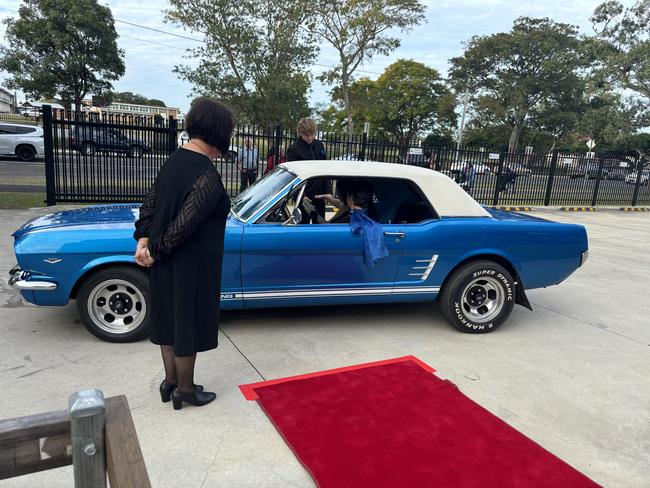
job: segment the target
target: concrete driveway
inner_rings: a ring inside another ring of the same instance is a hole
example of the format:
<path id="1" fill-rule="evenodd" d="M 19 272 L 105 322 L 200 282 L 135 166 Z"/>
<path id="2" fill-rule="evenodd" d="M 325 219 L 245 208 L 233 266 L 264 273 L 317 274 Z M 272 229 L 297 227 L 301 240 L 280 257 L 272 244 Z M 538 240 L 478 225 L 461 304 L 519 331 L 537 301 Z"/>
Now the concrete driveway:
<path id="1" fill-rule="evenodd" d="M 6 271 L 15 263 L 9 233 L 31 217 L 46 210 L 0 211 L 0 337 L 0 417 L 7 418 L 66 408 L 68 395 L 79 388 L 97 387 L 107 396 L 127 394 L 152 484 L 156 487 L 314 487 L 311 479 L 255 402 L 246 402 L 236 385 L 412 354 L 436 368 L 440 377 L 451 379 L 468 396 L 599 483 L 611 487 L 646 487 L 650 474 L 650 278 L 650 213 L 629 214 L 611 211 L 584 213 L 537 212 L 542 217 L 585 224 L 589 232 L 591 256 L 587 264 L 560 286 L 528 292 L 534 312 L 516 307 L 508 322 L 492 334 L 473 336 L 454 331 L 432 305 L 403 305 L 297 309 L 224 313 L 218 350 L 198 355 L 196 381 L 219 394 L 217 401 L 203 408 L 186 407 L 177 412 L 159 400 L 157 388 L 163 374 L 158 350 L 148 342 L 122 345 L 101 342 L 85 330 L 79 321 L 74 303 L 62 308 L 41 308 L 26 304 L 6 284 Z M 0 487 L 72 487 L 72 468 L 64 468 L 0 482 Z"/>

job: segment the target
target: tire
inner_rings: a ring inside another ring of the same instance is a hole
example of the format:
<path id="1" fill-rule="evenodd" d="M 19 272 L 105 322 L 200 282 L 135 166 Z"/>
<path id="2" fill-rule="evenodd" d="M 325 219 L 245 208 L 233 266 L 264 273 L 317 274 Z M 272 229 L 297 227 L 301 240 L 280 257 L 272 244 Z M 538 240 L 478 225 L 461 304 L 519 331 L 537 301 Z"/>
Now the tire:
<path id="1" fill-rule="evenodd" d="M 82 284 L 77 295 L 77 306 L 80 317 L 87 330 L 100 339 L 110 342 L 132 342 L 140 340 L 148 336 L 150 328 L 149 311 L 149 279 L 145 271 L 125 266 L 116 266 L 111 268 L 107 268 L 90 275 Z"/>
<path id="2" fill-rule="evenodd" d="M 138 159 L 142 158 L 144 152 L 142 147 L 140 146 L 134 145 L 129 148 L 129 157 Z"/>
<path id="3" fill-rule="evenodd" d="M 510 273 L 502 266 L 492 261 L 484 260 L 477 260 L 466 264 L 455 271 L 446 281 L 439 299 L 441 311 L 446 320 L 457 329 L 466 333 L 487 333 L 495 330 L 508 318 L 514 306 L 516 297 L 516 289 L 514 280 Z M 470 304 L 474 305 L 474 311 L 470 309 Z"/>
<path id="4" fill-rule="evenodd" d="M 22 161 L 27 161 L 25 162 L 33 161 L 35 158 L 37 153 L 34 147 L 29 145 L 21 145 L 16 148 L 15 155 Z"/>
<path id="5" fill-rule="evenodd" d="M 96 148 L 94 143 L 90 142 L 84 142 L 82 145 L 81 149 L 81 153 L 84 155 L 89 156 L 93 156 L 96 152 Z"/>

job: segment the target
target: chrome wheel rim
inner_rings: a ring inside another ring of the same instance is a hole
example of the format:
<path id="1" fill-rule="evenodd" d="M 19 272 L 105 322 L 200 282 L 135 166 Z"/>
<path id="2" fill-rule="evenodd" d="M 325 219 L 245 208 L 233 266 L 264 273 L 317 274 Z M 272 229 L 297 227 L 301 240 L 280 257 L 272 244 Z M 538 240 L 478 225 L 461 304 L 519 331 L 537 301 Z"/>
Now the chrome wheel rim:
<path id="1" fill-rule="evenodd" d="M 113 334 L 126 334 L 138 328 L 144 320 L 146 315 L 146 303 L 144 295 L 140 289 L 131 283 L 123 280 L 111 279 L 98 284 L 90 293 L 87 304 L 87 309 L 91 318 L 97 327 L 106 332 Z"/>
<path id="2" fill-rule="evenodd" d="M 484 276 L 473 280 L 466 286 L 461 295 L 461 303 L 464 313 L 468 319 L 475 323 L 485 323 L 490 321 L 497 317 L 503 308 L 505 301 L 505 295 L 502 284 L 496 278 Z"/>

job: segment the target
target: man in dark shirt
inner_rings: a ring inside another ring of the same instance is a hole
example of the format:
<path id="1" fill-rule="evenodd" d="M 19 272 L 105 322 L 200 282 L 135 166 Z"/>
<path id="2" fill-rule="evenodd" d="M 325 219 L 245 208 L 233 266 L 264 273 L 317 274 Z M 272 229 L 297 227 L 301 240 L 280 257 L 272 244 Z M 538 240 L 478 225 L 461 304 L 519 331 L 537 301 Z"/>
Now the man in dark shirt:
<path id="1" fill-rule="evenodd" d="M 291 145 L 287 151 L 287 161 L 316 160 L 323 160 L 327 159 L 325 150 L 322 142 L 316 139 L 317 126 L 312 118 L 302 118 L 298 123 L 297 129 L 298 137 L 295 142 Z M 316 195 L 331 194 L 332 190 L 331 181 L 324 179 L 315 179 L 309 181 L 306 186 L 304 196 L 310 200 L 313 204 L 315 211 L 310 214 L 301 206 L 301 210 L 303 213 L 303 221 L 300 223 L 318 223 L 318 216 L 325 218 L 325 212 L 326 208 L 324 200 L 315 198 Z"/>

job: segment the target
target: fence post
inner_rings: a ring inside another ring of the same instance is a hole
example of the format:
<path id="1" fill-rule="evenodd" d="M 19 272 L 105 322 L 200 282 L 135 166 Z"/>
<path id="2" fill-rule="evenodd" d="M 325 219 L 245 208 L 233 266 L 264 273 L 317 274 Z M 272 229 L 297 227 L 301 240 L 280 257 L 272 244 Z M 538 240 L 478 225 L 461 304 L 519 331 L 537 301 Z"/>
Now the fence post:
<path id="1" fill-rule="evenodd" d="M 365 161 L 365 156 L 367 144 L 367 136 L 368 136 L 367 132 L 364 132 L 362 136 L 362 145 L 361 150 L 359 154 L 359 161 Z"/>
<path id="2" fill-rule="evenodd" d="M 442 146 L 438 146 L 436 149 L 436 155 L 434 163 L 434 167 L 435 171 L 440 171 L 441 166 L 442 150 L 443 150 Z"/>
<path id="3" fill-rule="evenodd" d="M 72 456 L 73 460 L 75 488 L 106 488 L 105 449 L 104 433 L 105 419 L 105 406 L 103 393 L 96 389 L 80 390 L 69 397 L 70 428 L 72 445 Z"/>
<path id="4" fill-rule="evenodd" d="M 544 206 L 548 206 L 550 203 L 550 199 L 552 191 L 557 164 L 558 158 L 558 148 L 553 148 L 552 153 L 551 164 L 549 172 L 547 184 L 544 201 Z"/>
<path id="5" fill-rule="evenodd" d="M 602 178 L 602 174 L 604 166 L 604 162 L 605 162 L 602 156 L 599 159 L 598 173 L 593 194 L 592 199 L 591 207 L 592 205 L 592 207 L 596 205 L 596 203 L 599 191 L 600 183 Z"/>
<path id="6" fill-rule="evenodd" d="M 169 131 L 168 138 L 169 136 L 168 143 L 168 153 L 170 154 L 174 152 L 177 148 L 177 127 L 178 129 L 177 120 L 173 116 L 169 116 L 168 131 Z"/>
<path id="7" fill-rule="evenodd" d="M 637 201 L 639 192 L 641 179 L 645 165 L 646 160 L 645 156 L 641 156 L 639 161 L 637 165 L 637 176 L 633 195 L 632 199 L 631 206 L 636 206 Z M 650 185 L 650 183 L 647 184 Z"/>
<path id="8" fill-rule="evenodd" d="M 275 149 L 274 154 L 274 168 L 278 167 L 279 162 L 280 154 L 279 156 L 280 149 L 282 142 L 281 136 L 282 134 L 282 130 L 280 125 L 276 125 L 275 129 L 274 138 L 274 145 Z M 285 159 L 286 157 L 286 149 L 285 151 Z"/>
<path id="9" fill-rule="evenodd" d="M 493 202 L 492 206 L 497 206 L 499 197 L 499 182 L 502 177 L 504 162 L 506 156 L 507 150 L 507 146 L 504 144 L 502 144 L 499 149 L 499 160 L 497 173 L 496 178 L 496 182 L 494 192 Z"/>
<path id="10" fill-rule="evenodd" d="M 55 183 L 54 160 L 53 134 L 52 111 L 51 105 L 43 105 L 42 109 L 43 113 L 44 152 L 44 156 L 46 183 L 46 202 L 47 206 L 52 206 L 56 204 Z"/>

